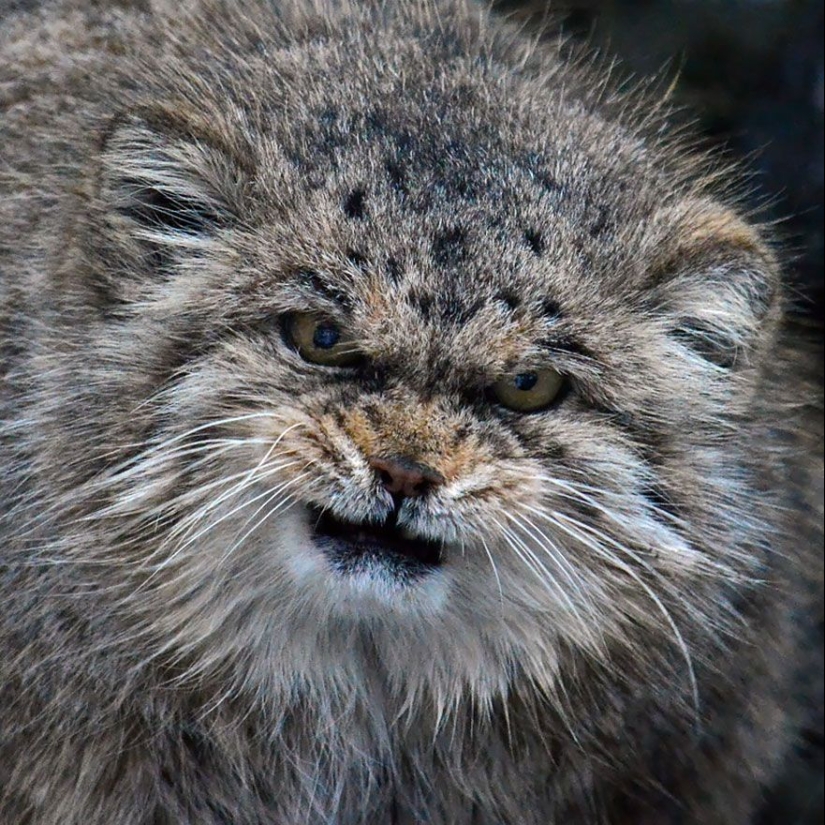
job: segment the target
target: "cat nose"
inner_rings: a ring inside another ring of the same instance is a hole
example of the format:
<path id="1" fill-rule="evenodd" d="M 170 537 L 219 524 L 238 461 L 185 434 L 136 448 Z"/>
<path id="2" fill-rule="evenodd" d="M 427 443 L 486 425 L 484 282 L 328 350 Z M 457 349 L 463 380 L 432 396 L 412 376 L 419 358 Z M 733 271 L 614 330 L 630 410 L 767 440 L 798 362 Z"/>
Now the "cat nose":
<path id="1" fill-rule="evenodd" d="M 378 475 L 384 488 L 394 496 L 407 497 L 415 497 L 422 496 L 433 487 L 441 485 L 445 479 L 440 473 L 426 465 L 402 456 L 387 456 L 383 457 L 373 456 L 368 458 L 368 464 Z"/>

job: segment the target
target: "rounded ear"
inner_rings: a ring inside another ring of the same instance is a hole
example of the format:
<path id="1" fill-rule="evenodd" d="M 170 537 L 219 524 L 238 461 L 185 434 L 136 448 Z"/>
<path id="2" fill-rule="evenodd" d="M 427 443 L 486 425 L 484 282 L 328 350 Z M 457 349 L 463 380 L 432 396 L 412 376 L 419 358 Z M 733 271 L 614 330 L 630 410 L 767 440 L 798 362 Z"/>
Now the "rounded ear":
<path id="1" fill-rule="evenodd" d="M 118 121 L 108 135 L 103 146 L 100 194 L 110 209 L 128 219 L 148 235 L 204 234 L 214 227 L 233 221 L 241 183 L 241 169 L 229 150 L 199 124 L 186 123 L 161 111 L 132 116 Z"/>
<path id="2" fill-rule="evenodd" d="M 781 286 L 779 268 L 775 257 L 756 230 L 732 211 L 709 199 L 695 198 L 659 210 L 653 218 L 648 271 L 656 303 L 672 320 L 670 334 L 695 354 L 716 366 L 729 369 L 746 362 L 771 337 L 781 310 Z"/>
<path id="3" fill-rule="evenodd" d="M 222 144 L 218 136 L 199 124 L 163 110 L 142 111 L 117 118 L 103 140 L 93 221 L 94 236 L 90 240 L 97 248 L 102 266 L 99 277 L 113 281 L 108 286 L 117 293 L 117 281 L 168 278 L 186 260 L 207 252 L 222 229 L 238 220 L 247 173 L 230 148 Z"/>

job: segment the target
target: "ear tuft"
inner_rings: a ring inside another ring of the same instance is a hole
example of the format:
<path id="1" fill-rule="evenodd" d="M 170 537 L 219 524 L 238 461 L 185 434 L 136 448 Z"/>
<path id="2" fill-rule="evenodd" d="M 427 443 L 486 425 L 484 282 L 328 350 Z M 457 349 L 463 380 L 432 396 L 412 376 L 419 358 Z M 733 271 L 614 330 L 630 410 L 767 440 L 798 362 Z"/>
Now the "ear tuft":
<path id="1" fill-rule="evenodd" d="M 100 193 L 107 213 L 125 222 L 124 228 L 139 240 L 159 245 L 190 246 L 198 238 L 205 239 L 235 219 L 237 197 L 242 174 L 228 153 L 203 137 L 176 128 L 141 117 L 131 117 L 118 123 L 108 137 L 104 146 Z"/>
<path id="2" fill-rule="evenodd" d="M 220 215 L 206 199 L 196 200 L 185 197 L 180 194 L 157 187 L 148 187 L 140 181 L 123 180 L 119 183 L 122 189 L 134 188 L 128 197 L 128 202 L 118 207 L 117 211 L 124 217 L 145 229 L 147 233 L 156 237 L 165 233 L 181 233 L 189 235 L 203 235 L 208 233 L 220 223 Z"/>

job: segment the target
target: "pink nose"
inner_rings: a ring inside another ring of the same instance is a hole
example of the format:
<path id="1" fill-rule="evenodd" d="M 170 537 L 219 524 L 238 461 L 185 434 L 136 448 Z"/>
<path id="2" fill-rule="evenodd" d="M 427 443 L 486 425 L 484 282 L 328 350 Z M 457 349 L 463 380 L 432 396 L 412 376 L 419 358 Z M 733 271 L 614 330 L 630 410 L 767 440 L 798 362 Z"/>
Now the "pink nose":
<path id="1" fill-rule="evenodd" d="M 406 497 L 415 497 L 423 495 L 430 489 L 443 483 L 445 478 L 439 473 L 426 465 L 401 456 L 377 457 L 373 456 L 368 459 L 369 466 L 379 475 L 382 485 L 390 494 Z"/>

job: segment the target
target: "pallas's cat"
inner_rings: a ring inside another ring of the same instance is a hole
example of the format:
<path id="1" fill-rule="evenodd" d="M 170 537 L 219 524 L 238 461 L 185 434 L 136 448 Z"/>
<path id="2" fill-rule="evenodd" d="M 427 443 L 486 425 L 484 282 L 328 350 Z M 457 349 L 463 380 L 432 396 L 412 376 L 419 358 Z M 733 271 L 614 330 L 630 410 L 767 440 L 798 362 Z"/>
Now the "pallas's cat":
<path id="1" fill-rule="evenodd" d="M 818 443 L 805 424 L 812 395 L 798 357 L 780 341 L 783 295 L 775 252 L 726 197 L 728 175 L 670 136 L 657 98 L 624 96 L 557 44 L 537 43 L 467 2 L 90 1 L 54 0 L 0 12 L 0 818 L 9 825 L 349 825 L 381 823 L 451 825 L 746 825 L 796 737 L 809 683 L 800 655 L 815 619 Z"/>

